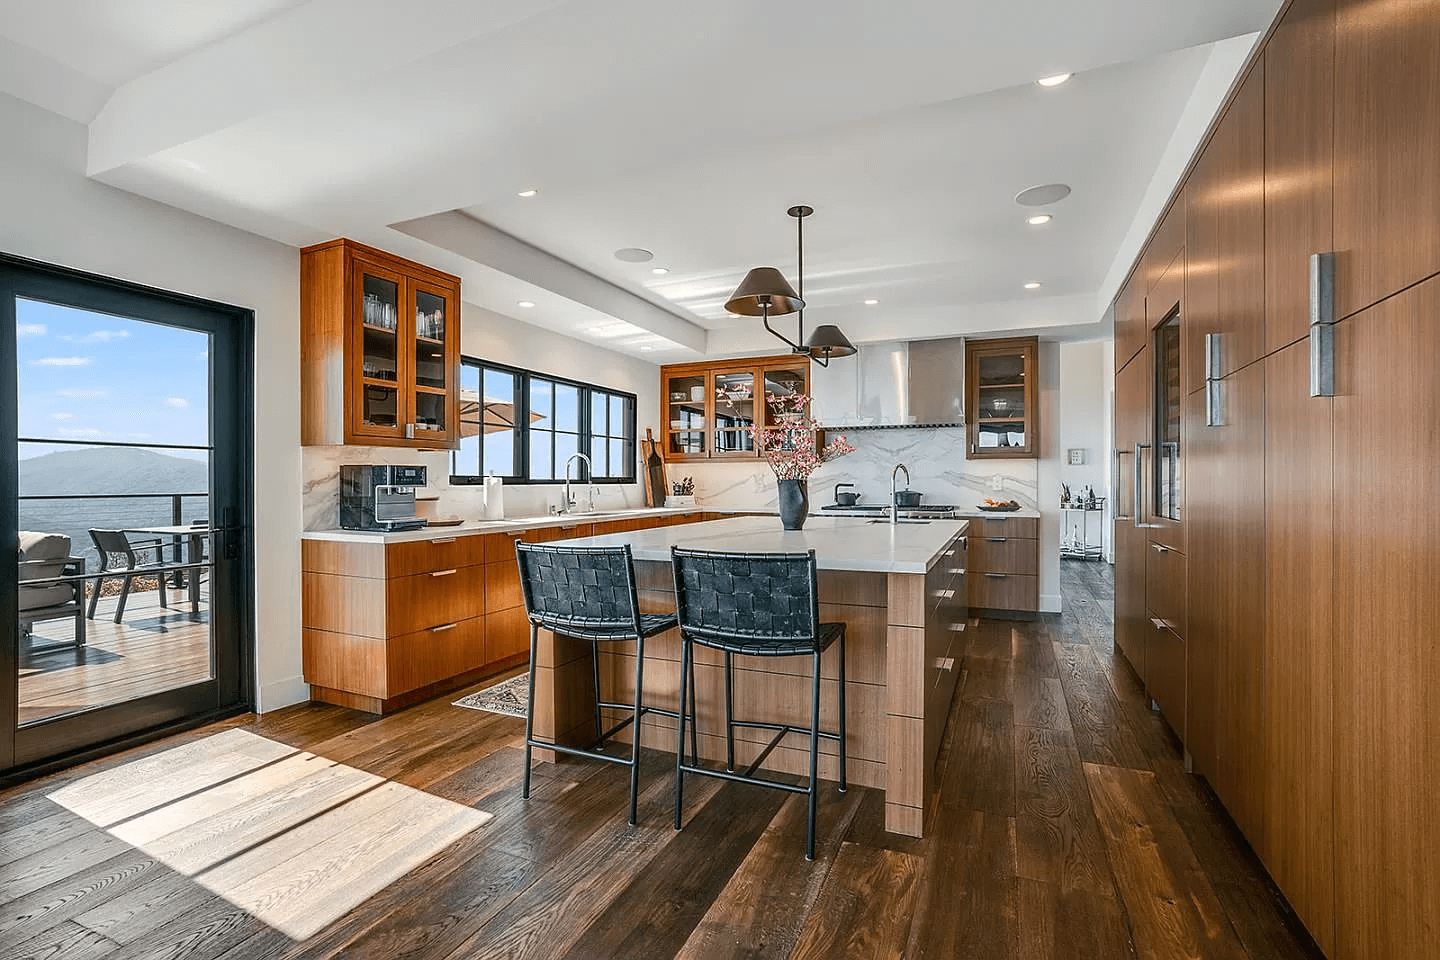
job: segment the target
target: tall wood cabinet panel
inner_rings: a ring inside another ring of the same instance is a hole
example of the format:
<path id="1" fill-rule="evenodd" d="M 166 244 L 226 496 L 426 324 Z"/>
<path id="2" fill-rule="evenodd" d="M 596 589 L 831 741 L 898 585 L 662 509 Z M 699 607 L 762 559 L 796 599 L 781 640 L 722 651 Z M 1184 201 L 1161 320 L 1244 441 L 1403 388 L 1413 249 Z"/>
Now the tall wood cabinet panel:
<path id="1" fill-rule="evenodd" d="M 1123 286 L 1116 300 L 1114 321 L 1115 333 L 1115 368 L 1118 373 L 1144 346 L 1147 340 L 1147 330 L 1145 320 L 1146 284 L 1138 268 Z"/>
<path id="2" fill-rule="evenodd" d="M 1338 0 L 1334 74 L 1334 129 L 1335 143 L 1334 244 L 1337 251 L 1336 294 L 1338 315 L 1347 316 L 1440 271 L 1440 142 L 1435 119 L 1440 116 L 1440 4 L 1432 0 Z"/>
<path id="3" fill-rule="evenodd" d="M 1143 349 L 1115 376 L 1114 423 L 1116 475 L 1115 504 L 1115 642 L 1143 682 L 1147 675 L 1145 658 L 1150 624 L 1146 616 L 1146 572 L 1148 532 L 1136 518 L 1143 516 L 1145 498 L 1143 465 L 1147 460 L 1142 444 L 1148 443 L 1151 381 L 1150 349 Z M 1136 482 L 1136 470 L 1141 470 L 1140 483 Z"/>
<path id="4" fill-rule="evenodd" d="M 1213 771 L 1203 738 L 1192 743 L 1191 755 L 1254 847 L 1262 848 L 1265 759 L 1263 752 L 1265 500 L 1265 365 L 1253 364 L 1223 380 L 1223 425 L 1204 427 L 1203 403 L 1192 398 L 1192 414 L 1199 424 L 1188 436 L 1190 567 L 1189 625 L 1192 654 L 1192 710 L 1205 712 L 1204 699 L 1213 695 L 1215 739 Z M 1216 690 L 1207 689 L 1210 665 L 1215 665 Z"/>
<path id="5" fill-rule="evenodd" d="M 1259 358 L 1265 353 L 1265 225 L 1264 182 L 1265 58 L 1257 61 L 1239 88 L 1187 183 L 1186 196 L 1190 208 L 1187 218 L 1186 391 L 1202 389 L 1206 375 L 1205 336 L 1218 334 L 1219 372 L 1222 377 Z"/>
<path id="6" fill-rule="evenodd" d="M 1186 569 L 1187 593 L 1187 734 L 1185 742 L 1194 772 L 1204 776 L 1212 785 L 1218 782 L 1219 769 L 1221 637 L 1222 631 L 1219 613 L 1222 568 L 1216 568 L 1217 556 L 1224 550 L 1223 527 L 1217 524 L 1215 505 L 1224 494 L 1220 470 L 1223 453 L 1223 435 L 1205 427 L 1205 398 L 1203 393 L 1192 393 L 1185 400 L 1190 467 L 1186 509 L 1190 514 L 1189 547 Z"/>
<path id="7" fill-rule="evenodd" d="M 1138 273 L 1142 279 L 1141 288 L 1148 295 L 1181 255 L 1186 241 L 1186 228 L 1187 200 L 1183 185 L 1156 227 L 1141 258 Z"/>
<path id="8" fill-rule="evenodd" d="M 1339 394 L 1335 400 L 1336 577 L 1335 718 L 1336 957 L 1440 957 L 1440 790 L 1435 785 L 1440 767 L 1440 590 L 1440 510 L 1436 509 L 1440 437 L 1440 379 L 1435 376 L 1434 359 L 1440 351 L 1440 279 L 1434 277 L 1336 326 Z M 1421 4 L 1385 4 L 1394 13 Z"/>
<path id="9" fill-rule="evenodd" d="M 1309 397 L 1308 340 L 1302 340 L 1265 359 L 1265 633 L 1264 702 L 1265 784 L 1262 859 L 1308 929 L 1329 955 L 1334 949 L 1334 803 L 1332 690 L 1334 683 L 1334 400 Z"/>
<path id="10" fill-rule="evenodd" d="M 1335 0 L 1295 0 L 1265 49 L 1265 315 L 1266 353 L 1272 352 L 1307 335 L 1309 319 L 1309 254 L 1334 249 L 1332 225 L 1334 134 L 1334 74 Z"/>

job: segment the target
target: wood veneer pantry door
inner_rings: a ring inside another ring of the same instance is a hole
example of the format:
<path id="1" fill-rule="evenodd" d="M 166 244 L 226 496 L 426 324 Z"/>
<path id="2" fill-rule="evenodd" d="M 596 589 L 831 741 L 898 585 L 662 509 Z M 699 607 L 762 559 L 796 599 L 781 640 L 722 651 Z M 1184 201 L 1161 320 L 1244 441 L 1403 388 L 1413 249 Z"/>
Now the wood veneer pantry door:
<path id="1" fill-rule="evenodd" d="M 253 450 L 253 314 L 249 311 L 0 254 L 0 542 L 8 544 L 0 572 L 0 773 L 117 748 L 147 733 L 212 718 L 250 704 L 253 638 L 250 527 Z M 102 548 L 118 560 L 111 542 L 90 531 L 121 531 L 141 562 L 165 564 L 136 578 L 120 610 L 121 577 L 100 577 Z M 21 565 L 16 547 L 21 529 L 28 531 L 29 559 Z M 77 593 L 94 601 L 93 618 L 74 611 Z"/>

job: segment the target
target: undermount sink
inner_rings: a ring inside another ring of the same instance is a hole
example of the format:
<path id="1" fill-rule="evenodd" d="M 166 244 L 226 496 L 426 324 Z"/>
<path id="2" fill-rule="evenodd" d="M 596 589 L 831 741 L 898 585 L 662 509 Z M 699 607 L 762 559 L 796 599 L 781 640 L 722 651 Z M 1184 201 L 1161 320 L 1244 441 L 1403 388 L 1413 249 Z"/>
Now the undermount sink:
<path id="1" fill-rule="evenodd" d="M 931 520 L 919 519 L 900 518 L 894 523 L 903 524 L 914 524 L 923 525 L 931 523 Z M 889 518 L 880 518 L 865 521 L 869 524 L 888 524 L 892 522 Z"/>

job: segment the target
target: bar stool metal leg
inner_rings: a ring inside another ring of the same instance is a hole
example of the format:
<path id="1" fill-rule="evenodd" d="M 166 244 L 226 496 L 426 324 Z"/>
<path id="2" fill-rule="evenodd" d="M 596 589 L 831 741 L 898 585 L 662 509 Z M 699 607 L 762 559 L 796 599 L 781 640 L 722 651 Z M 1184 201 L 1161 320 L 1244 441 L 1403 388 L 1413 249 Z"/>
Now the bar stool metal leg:
<path id="1" fill-rule="evenodd" d="M 599 641 L 592 641 L 592 655 L 591 659 L 595 698 L 594 716 L 595 732 L 595 741 L 594 750 L 603 750 L 605 744 L 603 737 L 605 730 L 600 703 L 604 699 L 601 694 L 599 667 Z"/>
<path id="2" fill-rule="evenodd" d="M 732 670 L 733 664 L 731 652 L 726 650 L 723 654 L 724 660 L 724 701 L 727 752 L 726 757 L 726 771 L 733 771 L 735 767 L 734 760 L 733 709 L 733 681 Z"/>
<path id="3" fill-rule="evenodd" d="M 813 656 L 812 699 L 812 720 L 810 732 L 809 773 L 807 834 L 807 848 L 806 859 L 813 861 L 815 857 L 815 837 L 818 791 L 818 748 L 820 724 L 821 656 L 818 651 Z"/>
<path id="4" fill-rule="evenodd" d="M 530 654 L 525 741 L 522 798 L 528 800 L 530 796 L 533 729 L 534 706 L 535 702 L 536 660 L 538 645 L 538 626 L 531 624 Z"/>
<path id="5" fill-rule="evenodd" d="M 678 702 L 682 707 L 676 711 L 679 715 L 677 721 L 676 775 L 674 828 L 678 831 L 682 828 L 684 759 L 684 736 L 686 724 L 685 711 L 683 707 L 690 689 L 691 659 L 693 655 L 691 640 L 681 638 L 682 655 L 680 671 L 680 696 Z"/>
<path id="6" fill-rule="evenodd" d="M 838 711 L 838 728 L 839 792 L 843 793 L 847 791 L 846 768 L 846 706 L 845 637 L 843 632 L 838 641 Z"/>
<path id="7" fill-rule="evenodd" d="M 630 802 L 629 825 L 634 826 L 637 822 L 639 768 L 641 748 L 641 718 L 643 683 L 644 641 L 641 637 L 636 643 L 636 659 L 633 719 L 631 725 L 632 745 L 630 779 Z M 683 702 L 679 712 L 683 713 Z"/>

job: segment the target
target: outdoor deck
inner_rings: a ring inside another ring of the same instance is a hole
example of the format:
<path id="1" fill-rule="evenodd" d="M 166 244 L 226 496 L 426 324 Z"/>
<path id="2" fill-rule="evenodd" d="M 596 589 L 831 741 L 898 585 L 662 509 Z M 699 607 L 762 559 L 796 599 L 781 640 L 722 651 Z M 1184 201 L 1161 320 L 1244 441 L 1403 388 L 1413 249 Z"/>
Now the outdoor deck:
<path id="1" fill-rule="evenodd" d="M 207 679 L 211 675 L 208 582 L 202 585 L 199 612 L 191 615 L 188 592 L 174 589 L 169 594 L 170 609 L 161 608 L 157 592 L 131 593 L 121 625 L 113 622 L 116 597 L 101 597 L 94 620 L 87 622 L 87 644 L 78 650 L 72 647 L 37 653 L 21 650 L 19 676 L 19 721 L 20 725 L 101 705 L 124 701 Z M 35 646 L 69 641 L 73 636 L 73 619 L 39 622 L 35 624 Z"/>

